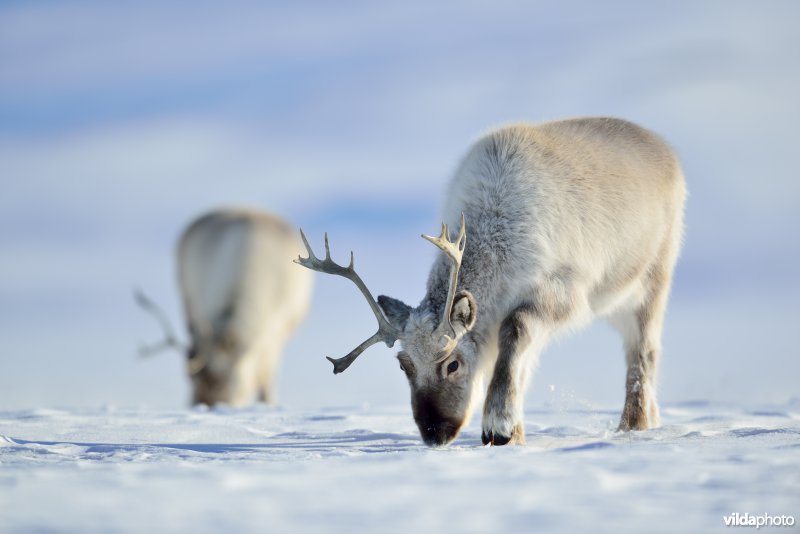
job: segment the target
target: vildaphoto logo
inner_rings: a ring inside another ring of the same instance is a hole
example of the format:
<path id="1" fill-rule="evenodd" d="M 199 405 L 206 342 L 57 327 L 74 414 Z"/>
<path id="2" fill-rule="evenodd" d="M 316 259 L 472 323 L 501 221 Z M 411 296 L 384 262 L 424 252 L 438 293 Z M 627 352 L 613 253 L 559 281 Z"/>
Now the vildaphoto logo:
<path id="1" fill-rule="evenodd" d="M 772 516 L 768 514 L 754 515 L 747 513 L 740 514 L 736 512 L 722 518 L 726 526 L 754 527 L 757 529 L 761 527 L 772 526 L 786 526 L 790 527 L 795 525 L 795 518 L 790 515 L 778 515 Z"/>

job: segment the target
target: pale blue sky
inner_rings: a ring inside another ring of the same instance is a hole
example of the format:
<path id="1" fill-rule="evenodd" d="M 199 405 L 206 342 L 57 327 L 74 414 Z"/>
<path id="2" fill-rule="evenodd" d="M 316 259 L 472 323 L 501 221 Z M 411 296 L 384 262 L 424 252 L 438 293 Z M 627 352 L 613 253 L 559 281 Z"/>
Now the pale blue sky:
<path id="1" fill-rule="evenodd" d="M 335 255 L 355 248 L 359 269 L 375 291 L 418 302 L 433 252 L 418 236 L 436 230 L 444 186 L 459 157 L 480 133 L 497 124 L 585 115 L 613 115 L 637 121 L 666 137 L 682 156 L 690 192 L 685 250 L 678 269 L 666 334 L 662 397 L 675 401 L 691 398 L 778 401 L 797 394 L 800 359 L 792 337 L 799 319 L 797 270 L 800 187 L 795 163 L 800 86 L 800 8 L 795 2 L 732 2 L 677 2 L 656 6 L 639 2 L 446 3 L 442 4 L 277 3 L 41 2 L 0 3 L 0 407 L 118 404 L 184 405 L 187 390 L 177 355 L 141 362 L 133 357 L 137 343 L 159 335 L 149 319 L 133 306 L 129 289 L 138 283 L 164 304 L 177 324 L 181 324 L 173 274 L 172 246 L 182 227 L 196 214 L 220 204 L 245 203 L 277 211 L 303 227 L 316 242 L 329 230 Z M 406 387 L 389 350 L 376 347 L 345 375 L 333 378 L 322 354 L 343 354 L 374 330 L 368 310 L 351 287 L 318 277 L 314 311 L 288 350 L 282 385 L 284 403 L 313 405 L 406 401 Z M 622 357 L 615 336 L 601 326 L 547 350 L 529 402 L 547 402 L 546 384 L 553 383 L 587 402 L 615 405 L 622 395 Z M 354 316 L 345 324 L 327 324 L 331 313 Z"/>

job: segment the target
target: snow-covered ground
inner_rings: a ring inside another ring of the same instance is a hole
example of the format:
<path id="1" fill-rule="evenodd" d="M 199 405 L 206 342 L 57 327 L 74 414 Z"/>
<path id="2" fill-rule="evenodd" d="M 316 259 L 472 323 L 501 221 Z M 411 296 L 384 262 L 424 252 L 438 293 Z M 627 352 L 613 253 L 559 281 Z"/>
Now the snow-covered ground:
<path id="1" fill-rule="evenodd" d="M 527 412 L 527 446 L 483 448 L 476 419 L 449 448 L 429 449 L 421 443 L 407 407 L 368 407 L 324 409 L 306 412 L 266 408 L 169 411 L 106 409 L 68 411 L 41 409 L 0 413 L 0 518 L 3 532 L 99 531 L 288 532 L 705 532 L 725 529 L 724 517 L 735 512 L 800 517 L 800 399 L 755 410 L 700 401 L 664 406 L 662 428 L 646 432 L 615 433 L 617 411 L 600 409 L 564 410 L 558 404 Z"/>

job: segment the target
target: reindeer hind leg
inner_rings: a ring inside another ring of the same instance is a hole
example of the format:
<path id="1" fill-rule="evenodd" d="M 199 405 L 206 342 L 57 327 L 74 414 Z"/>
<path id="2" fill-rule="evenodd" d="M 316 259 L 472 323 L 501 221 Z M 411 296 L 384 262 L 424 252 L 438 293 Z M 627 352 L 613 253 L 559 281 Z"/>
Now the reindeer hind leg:
<path id="1" fill-rule="evenodd" d="M 644 279 L 645 295 L 642 302 L 630 308 L 617 312 L 610 321 L 620 332 L 624 341 L 627 370 L 625 386 L 626 391 L 625 402 L 619 426 L 620 431 L 652 429 L 660 424 L 659 410 L 656 398 L 656 387 L 657 373 L 661 352 L 661 341 L 664 318 L 671 276 L 672 262 L 658 262 L 649 270 Z"/>

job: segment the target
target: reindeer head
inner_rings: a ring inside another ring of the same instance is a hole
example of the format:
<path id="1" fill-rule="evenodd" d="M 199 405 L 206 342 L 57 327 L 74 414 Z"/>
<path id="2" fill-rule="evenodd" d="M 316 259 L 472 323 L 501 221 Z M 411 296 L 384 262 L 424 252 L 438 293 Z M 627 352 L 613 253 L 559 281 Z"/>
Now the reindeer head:
<path id="1" fill-rule="evenodd" d="M 170 323 L 162 309 L 138 288 L 135 293 L 136 302 L 144 309 L 155 317 L 164 331 L 164 339 L 160 342 L 139 348 L 141 356 L 149 356 L 170 349 L 186 354 L 186 368 L 192 387 L 192 403 L 212 405 L 224 403 L 234 406 L 245 404 L 251 400 L 256 391 L 255 370 L 247 366 L 252 363 L 242 359 L 236 338 L 225 325 L 230 317 L 230 312 L 221 314 L 219 326 L 201 325 L 197 324 L 190 326 L 191 342 L 188 346 L 178 340 Z"/>
<path id="2" fill-rule="evenodd" d="M 477 311 L 475 299 L 468 291 L 456 292 L 459 270 L 466 242 L 464 217 L 462 213 L 459 235 L 455 241 L 450 241 L 447 225 L 443 224 L 440 237 L 421 236 L 439 247 L 452 264 L 447 295 L 440 303 L 441 316 L 430 306 L 422 306 L 414 309 L 398 300 L 381 295 L 376 302 L 354 269 L 352 252 L 350 264 L 347 268 L 335 264 L 330 257 L 327 234 L 325 238 L 326 257 L 323 261 L 315 257 L 302 231 L 309 258 L 298 258 L 296 262 L 313 270 L 343 276 L 353 281 L 365 296 L 379 323 L 379 331 L 346 356 L 338 359 L 328 358 L 333 364 L 335 374 L 342 372 L 369 346 L 383 340 L 390 348 L 399 339 L 403 348 L 396 357 L 410 384 L 413 414 L 423 439 L 427 445 L 444 445 L 455 438 L 468 417 L 477 382 L 477 347 L 471 337 L 466 335 L 474 327 Z"/>
<path id="3" fill-rule="evenodd" d="M 252 359 L 242 358 L 242 352 L 235 335 L 226 329 L 213 330 L 204 335 L 192 330 L 192 344 L 187 351 L 187 368 L 192 386 L 192 403 L 211 405 L 222 403 L 232 406 L 240 406 L 251 402 L 255 395 L 257 387 L 255 378 L 256 370 L 252 365 Z"/>

